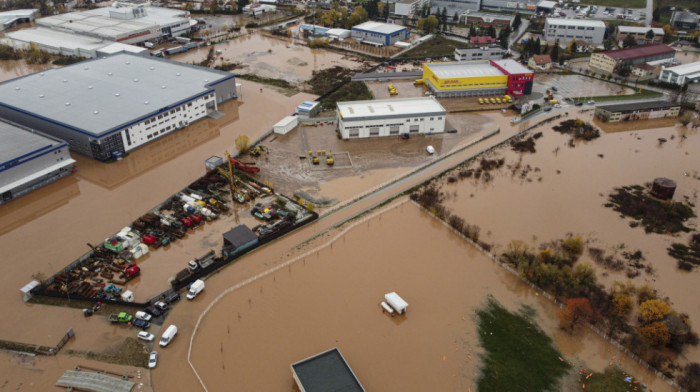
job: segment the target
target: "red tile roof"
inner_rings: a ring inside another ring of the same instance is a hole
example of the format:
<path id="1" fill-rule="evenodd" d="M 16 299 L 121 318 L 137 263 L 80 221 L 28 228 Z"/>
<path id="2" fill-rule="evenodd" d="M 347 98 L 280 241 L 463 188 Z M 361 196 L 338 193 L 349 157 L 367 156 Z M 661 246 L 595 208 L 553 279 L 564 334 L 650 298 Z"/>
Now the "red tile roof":
<path id="1" fill-rule="evenodd" d="M 487 36 L 473 36 L 475 37 L 470 37 L 470 42 L 473 44 L 478 44 L 476 45 L 483 44 L 487 44 L 496 43 L 498 39 Z"/>
<path id="2" fill-rule="evenodd" d="M 667 45 L 658 43 L 659 44 L 652 44 L 628 47 L 628 48 L 611 51 L 601 52 L 615 60 L 623 61 L 627 61 L 666 54 L 675 53 L 675 50 Z"/>
<path id="3" fill-rule="evenodd" d="M 544 55 L 533 55 L 532 57 L 537 65 L 544 65 L 548 64 L 552 62 L 550 55 L 546 54 Z"/>

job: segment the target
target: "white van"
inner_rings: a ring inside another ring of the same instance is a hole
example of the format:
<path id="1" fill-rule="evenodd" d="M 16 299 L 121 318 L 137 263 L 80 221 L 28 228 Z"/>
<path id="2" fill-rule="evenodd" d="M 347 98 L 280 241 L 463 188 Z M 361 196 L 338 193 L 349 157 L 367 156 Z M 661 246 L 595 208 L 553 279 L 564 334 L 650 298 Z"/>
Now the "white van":
<path id="1" fill-rule="evenodd" d="M 161 347 L 163 347 L 167 346 L 176 335 L 177 333 L 177 327 L 174 325 L 170 325 L 165 331 L 162 336 L 159 343 Z"/>
<path id="2" fill-rule="evenodd" d="M 192 300 L 193 299 L 205 288 L 205 284 L 203 280 L 199 279 L 192 283 L 191 285 L 186 296 L 188 300 Z"/>

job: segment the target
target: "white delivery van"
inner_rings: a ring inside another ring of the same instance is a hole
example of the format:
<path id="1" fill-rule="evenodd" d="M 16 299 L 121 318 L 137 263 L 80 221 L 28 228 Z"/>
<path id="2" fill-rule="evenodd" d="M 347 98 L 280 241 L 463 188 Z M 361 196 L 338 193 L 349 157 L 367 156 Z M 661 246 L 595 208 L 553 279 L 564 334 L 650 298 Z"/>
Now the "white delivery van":
<path id="1" fill-rule="evenodd" d="M 395 292 L 385 294 L 385 300 L 388 305 L 392 308 L 400 315 L 405 313 L 408 305 L 408 303 L 404 300 Z"/>
<path id="2" fill-rule="evenodd" d="M 170 325 L 165 331 L 161 337 L 160 342 L 160 346 L 163 347 L 167 346 L 177 334 L 177 327 L 174 325 Z"/>
<path id="3" fill-rule="evenodd" d="M 187 294 L 187 299 L 190 300 L 194 299 L 204 288 L 205 286 L 204 280 L 198 279 L 191 285 Z"/>

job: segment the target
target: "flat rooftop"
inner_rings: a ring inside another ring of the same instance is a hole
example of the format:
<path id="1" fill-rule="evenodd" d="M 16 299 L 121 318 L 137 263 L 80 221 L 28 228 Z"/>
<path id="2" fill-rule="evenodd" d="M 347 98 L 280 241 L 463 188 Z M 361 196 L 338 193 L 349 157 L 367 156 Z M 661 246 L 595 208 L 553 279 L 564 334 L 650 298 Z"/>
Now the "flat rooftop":
<path id="1" fill-rule="evenodd" d="M 337 348 L 332 349 L 318 354 L 298 362 L 291 365 L 292 370 L 300 390 L 306 392 L 365 392 L 365 390 Z"/>
<path id="2" fill-rule="evenodd" d="M 512 22 L 515 18 L 515 16 L 514 15 L 506 14 L 501 14 L 481 12 L 470 12 L 470 13 L 466 15 L 469 17 L 486 18 L 494 20 L 507 20 Z"/>
<path id="3" fill-rule="evenodd" d="M 691 76 L 697 73 L 700 73 L 700 62 L 693 62 L 695 63 L 690 63 L 676 66 L 667 68 L 665 69 L 680 75 Z"/>
<path id="4" fill-rule="evenodd" d="M 636 26 L 625 26 L 621 25 L 617 27 L 619 32 L 624 34 L 628 33 L 641 34 L 646 34 L 650 30 L 652 30 L 655 36 L 662 36 L 665 34 L 662 28 L 656 28 Z"/>
<path id="5" fill-rule="evenodd" d="M 476 77 L 497 76 L 502 76 L 504 73 L 492 65 L 488 60 L 476 60 L 474 61 L 451 62 L 431 63 L 426 63 L 424 66 L 429 68 L 439 79 Z"/>
<path id="6" fill-rule="evenodd" d="M 391 34 L 406 29 L 406 27 L 401 25 L 384 23 L 369 21 L 352 27 L 353 30 L 362 30 L 375 32 L 385 34 Z"/>
<path id="7" fill-rule="evenodd" d="M 615 112 L 640 111 L 644 110 L 663 109 L 680 106 L 681 105 L 666 101 L 659 100 L 657 101 L 651 101 L 635 103 L 628 104 L 606 105 L 601 105 L 598 107 L 606 111 Z"/>
<path id="8" fill-rule="evenodd" d="M 338 102 L 337 106 L 341 119 L 348 120 L 363 118 L 410 115 L 429 114 L 446 114 L 445 110 L 438 101 L 430 97 L 378 100 L 354 101 Z"/>
<path id="9" fill-rule="evenodd" d="M 605 22 L 598 20 L 572 19 L 558 18 L 547 18 L 546 23 L 551 26 L 551 25 L 566 26 L 582 26 L 593 27 L 606 28 Z"/>
<path id="10" fill-rule="evenodd" d="M 511 74 L 521 74 L 534 73 L 530 68 L 525 67 L 516 61 L 511 59 L 503 59 L 501 60 L 493 60 L 494 63 L 497 64 Z"/>
<path id="11" fill-rule="evenodd" d="M 2 172 L 4 165 L 21 157 L 45 151 L 57 146 L 65 144 L 65 142 L 47 135 L 34 132 L 29 129 L 2 121 L 0 121 L 0 140 L 3 140 L 0 144 L 0 172 Z"/>
<path id="12" fill-rule="evenodd" d="M 63 125 L 85 134 L 93 136 L 100 136 L 152 115 L 163 109 L 180 104 L 212 90 L 209 86 L 234 77 L 231 73 L 194 66 L 169 60 L 124 53 L 120 53 L 112 56 L 89 60 L 60 68 L 42 71 L 0 83 L 0 105 L 31 114 Z"/>
<path id="13" fill-rule="evenodd" d="M 628 61 L 643 58 L 667 54 L 675 54 L 675 50 L 669 46 L 664 44 L 659 43 L 657 44 L 653 44 L 634 46 L 622 49 L 602 52 L 601 53 L 615 60 Z"/>
<path id="14" fill-rule="evenodd" d="M 58 31 L 46 28 L 39 27 L 37 28 L 22 29 L 9 33 L 5 33 L 5 37 L 18 41 L 28 43 L 34 43 L 48 47 L 59 48 L 65 48 L 73 50 L 79 49 L 92 50 L 98 49 L 109 44 L 100 38 L 78 35 L 66 32 Z"/>

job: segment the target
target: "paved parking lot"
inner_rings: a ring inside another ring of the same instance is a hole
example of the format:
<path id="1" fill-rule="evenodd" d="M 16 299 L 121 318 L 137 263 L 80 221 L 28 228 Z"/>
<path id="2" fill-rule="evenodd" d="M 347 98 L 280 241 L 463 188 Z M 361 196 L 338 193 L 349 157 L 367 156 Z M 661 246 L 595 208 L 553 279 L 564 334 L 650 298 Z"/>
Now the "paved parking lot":
<path id="1" fill-rule="evenodd" d="M 577 18 L 578 15 L 583 15 L 578 18 L 595 19 L 606 19 L 610 20 L 617 19 L 624 19 L 630 21 L 636 21 L 638 22 L 646 20 L 646 11 L 644 8 L 640 9 L 635 9 L 618 7 L 604 6 L 576 6 L 559 9 L 560 8 L 555 9 L 554 16 L 570 18 L 572 19 Z M 618 15 L 622 15 L 622 17 L 618 17 Z"/>

